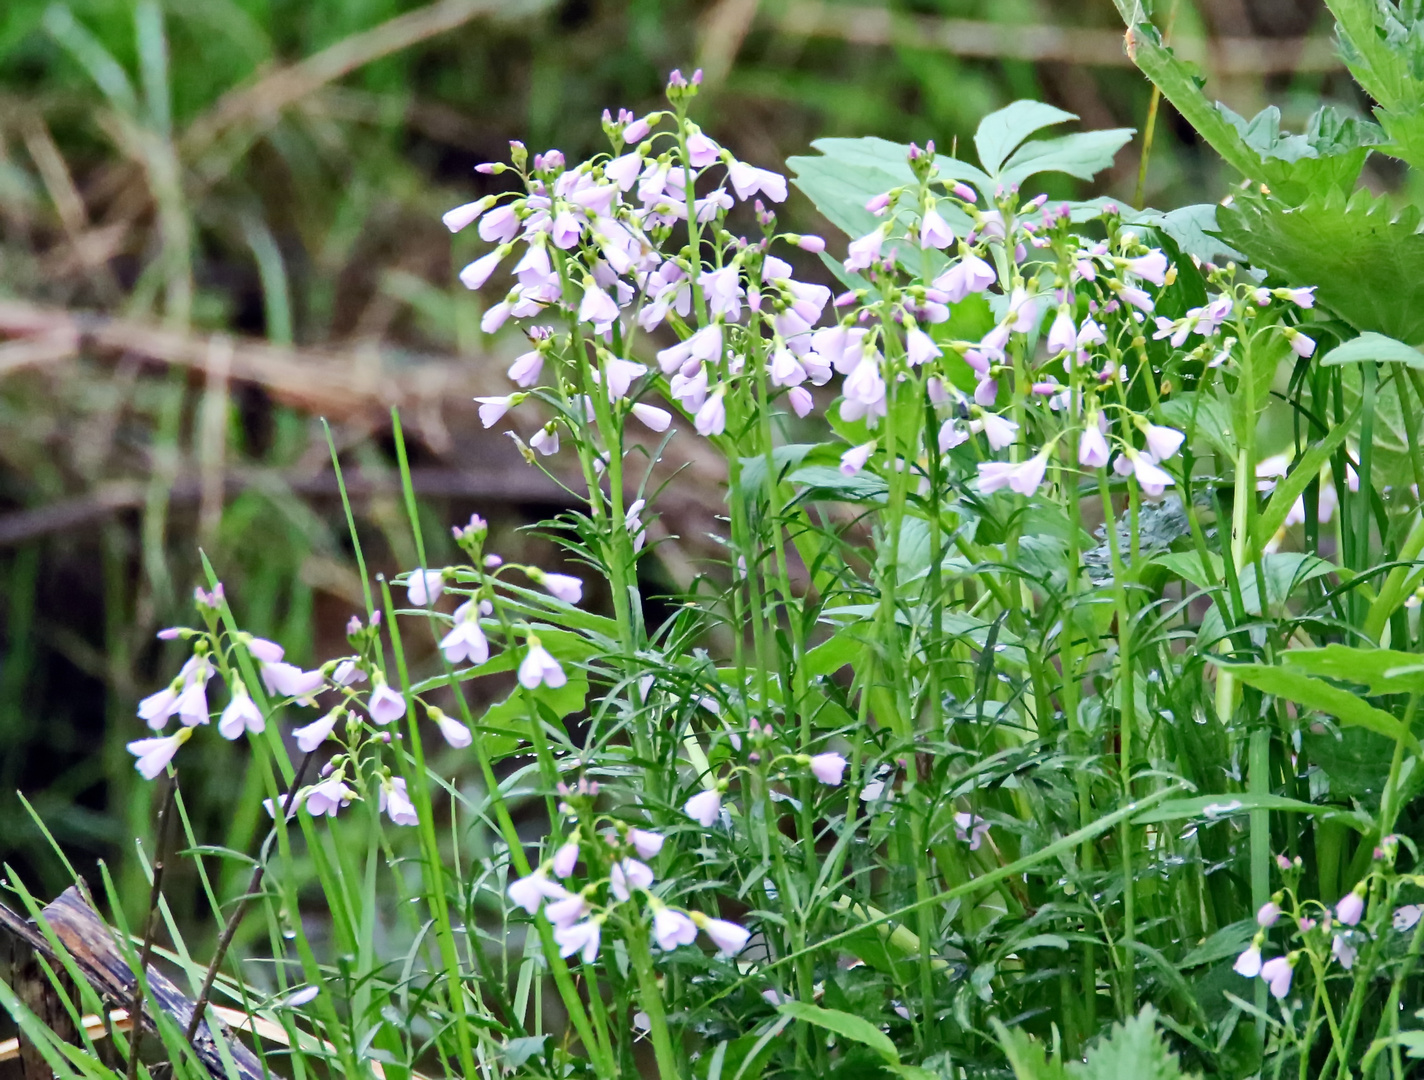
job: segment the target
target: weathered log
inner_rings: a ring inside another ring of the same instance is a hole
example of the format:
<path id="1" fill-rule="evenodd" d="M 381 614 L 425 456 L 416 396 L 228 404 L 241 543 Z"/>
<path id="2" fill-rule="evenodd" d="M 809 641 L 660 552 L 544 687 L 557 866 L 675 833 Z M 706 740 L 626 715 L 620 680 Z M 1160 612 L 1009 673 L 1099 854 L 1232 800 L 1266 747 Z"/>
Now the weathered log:
<path id="1" fill-rule="evenodd" d="M 77 888 L 71 887 L 41 911 L 44 919 L 81 974 L 99 996 L 112 1006 L 126 1007 L 134 995 L 136 978 L 115 941 L 115 933 L 85 900 Z M 228 1080 L 229 1074 L 209 1023 L 215 1023 L 241 1080 L 279 1080 L 220 1020 L 204 1020 L 198 1027 L 192 1044 L 196 1055 L 215 1080 Z M 143 1030 L 157 1032 L 151 1006 L 155 1005 L 173 1020 L 180 1032 L 187 1029 L 196 1003 L 151 965 L 146 972 L 149 996 L 145 1001 L 142 1019 Z M 25 946 L 59 966 L 59 958 L 40 928 L 0 903 L 0 926 Z"/>

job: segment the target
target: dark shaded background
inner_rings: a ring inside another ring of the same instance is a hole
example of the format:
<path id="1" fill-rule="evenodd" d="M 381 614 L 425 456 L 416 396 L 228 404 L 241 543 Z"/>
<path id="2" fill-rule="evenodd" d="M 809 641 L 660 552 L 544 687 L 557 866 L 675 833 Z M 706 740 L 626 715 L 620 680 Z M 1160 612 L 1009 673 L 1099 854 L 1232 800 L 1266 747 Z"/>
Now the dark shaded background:
<path id="1" fill-rule="evenodd" d="M 708 69 L 696 118 L 740 157 L 773 168 L 820 136 L 874 135 L 947 145 L 968 139 L 981 115 L 1018 97 L 1040 97 L 1079 114 L 1087 127 L 1143 126 L 1150 102 L 1146 82 L 1126 64 L 1111 0 L 942 0 L 836 3 L 741 0 L 517 3 L 443 0 L 426 8 L 405 0 L 101 0 L 52 8 L 46 0 L 12 0 L 0 10 L 0 856 L 45 896 L 63 888 L 67 873 L 15 793 L 21 792 L 81 870 L 108 859 L 135 908 L 146 894 L 131 841 L 148 833 L 154 790 L 136 777 L 123 743 L 143 734 L 134 703 L 175 671 L 179 657 L 154 642 L 156 629 L 188 618 L 201 545 L 221 574 L 245 628 L 280 640 L 299 662 L 330 656 L 361 595 L 320 421 L 326 417 L 352 483 L 362 543 L 373 568 L 388 573 L 415 563 L 395 482 L 389 407 L 401 407 L 435 562 L 451 554 L 446 527 L 477 510 L 494 522 L 494 544 L 538 562 L 542 544 L 514 531 L 563 505 L 557 486 L 521 461 L 509 439 L 475 424 L 470 395 L 501 392 L 518 333 L 487 340 L 478 330 L 481 301 L 451 283 L 477 242 L 444 233 L 438 214 L 491 188 L 471 167 L 504 156 L 509 138 L 576 157 L 600 150 L 600 110 L 655 107 L 668 69 Z M 1320 0 L 1182 0 L 1158 4 L 1157 19 L 1211 76 L 1210 91 L 1247 115 L 1273 100 L 1297 129 L 1322 98 L 1359 107 L 1334 57 Z M 231 813 L 247 781 L 230 748 L 205 738 L 184 751 L 185 792 L 197 835 L 247 849 L 257 822 Z M 649 566 L 653 591 L 685 585 L 710 552 L 698 544 L 720 500 L 717 476 L 689 441 L 671 455 L 694 463 L 664 504 L 663 530 L 686 538 Z M 1166 107 L 1146 175 L 1145 201 L 1160 208 L 1221 197 L 1229 180 Z M 1139 137 L 1092 191 L 1134 200 L 1142 145 Z M 782 220 L 845 243 L 795 194 Z"/>

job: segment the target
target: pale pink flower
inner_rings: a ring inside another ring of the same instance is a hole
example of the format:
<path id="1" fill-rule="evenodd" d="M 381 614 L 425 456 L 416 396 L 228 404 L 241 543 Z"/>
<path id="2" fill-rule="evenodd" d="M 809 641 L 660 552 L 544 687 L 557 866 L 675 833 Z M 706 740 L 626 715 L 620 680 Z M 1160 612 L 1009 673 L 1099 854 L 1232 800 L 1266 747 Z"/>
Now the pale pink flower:
<path id="1" fill-rule="evenodd" d="M 336 722 L 345 711 L 337 707 L 309 725 L 292 730 L 299 748 L 305 754 L 313 751 L 331 736 Z"/>
<path id="2" fill-rule="evenodd" d="M 635 828 L 629 830 L 628 839 L 641 859 L 649 859 L 655 857 L 661 850 L 665 842 L 663 835 L 655 832 Z"/>
<path id="3" fill-rule="evenodd" d="M 1084 349 L 1090 345 L 1106 343 L 1106 336 L 1102 327 L 1090 317 L 1080 326 L 1076 339 L 1076 346 L 1080 349 Z"/>
<path id="4" fill-rule="evenodd" d="M 1286 956 L 1272 958 L 1262 965 L 1260 972 L 1261 977 L 1268 982 L 1271 995 L 1278 1000 L 1284 999 L 1289 994 L 1293 972 L 1293 966 Z"/>
<path id="5" fill-rule="evenodd" d="M 456 749 L 463 749 L 468 747 L 472 744 L 473 736 L 468 727 L 460 721 L 437 709 L 430 709 L 429 714 L 436 723 L 442 737 L 449 746 Z"/>
<path id="6" fill-rule="evenodd" d="M 1338 919 L 1347 926 L 1354 926 L 1358 924 L 1364 913 L 1365 904 L 1363 888 L 1357 887 L 1343 897 L 1337 904 L 1335 909 Z"/>
<path id="7" fill-rule="evenodd" d="M 326 682 L 321 670 L 304 671 L 295 665 L 283 662 L 260 665 L 260 674 L 264 684 L 270 694 L 300 699 L 306 699 L 321 689 Z"/>
<path id="8" fill-rule="evenodd" d="M 582 894 L 569 894 L 562 899 L 550 901 L 544 908 L 545 915 L 555 927 L 566 928 L 586 917 L 592 909 Z"/>
<path id="9" fill-rule="evenodd" d="M 559 435 L 557 427 L 551 422 L 538 430 L 529 440 L 529 447 L 543 456 L 551 456 L 557 453 L 559 449 Z"/>
<path id="10" fill-rule="evenodd" d="M 1162 251 L 1155 249 L 1144 256 L 1132 259 L 1127 262 L 1127 267 L 1130 272 L 1160 288 L 1165 284 L 1165 275 L 1168 268 L 1168 259 Z"/>
<path id="11" fill-rule="evenodd" d="M 684 807 L 684 813 L 690 818 L 696 821 L 705 828 L 712 826 L 719 816 L 721 808 L 721 795 L 716 789 L 702 791 L 688 799 Z"/>
<path id="12" fill-rule="evenodd" d="M 517 212 L 512 205 L 504 204 L 493 209 L 482 217 L 478 231 L 482 240 L 492 243 L 506 243 L 515 236 L 519 227 Z"/>
<path id="13" fill-rule="evenodd" d="M 738 924 L 725 920 L 705 917 L 699 921 L 700 927 L 717 948 L 720 954 L 725 957 L 734 956 L 744 948 L 750 936 L 750 932 Z"/>
<path id="14" fill-rule="evenodd" d="M 395 691 L 382 679 L 378 678 L 368 698 L 367 709 L 372 721 L 379 725 L 388 724 L 404 715 L 406 711 L 406 703 L 404 697 Z"/>
<path id="15" fill-rule="evenodd" d="M 921 246 L 939 249 L 944 249 L 954 242 L 955 238 L 954 232 L 933 207 L 926 210 L 922 218 L 919 237 Z"/>
<path id="16" fill-rule="evenodd" d="M 1260 974 L 1262 966 L 1262 957 L 1259 945 L 1254 942 L 1239 955 L 1233 966 L 1234 971 L 1247 978 L 1255 978 Z"/>
<path id="17" fill-rule="evenodd" d="M 969 432 L 960 426 L 956 418 L 951 417 L 943 422 L 938 433 L 938 447 L 941 453 L 945 453 L 967 441 L 970 436 Z"/>
<path id="18" fill-rule="evenodd" d="M 1282 914 L 1282 909 L 1279 904 L 1274 901 L 1267 901 L 1257 912 L 1256 921 L 1260 927 L 1267 928 L 1272 927 Z"/>
<path id="19" fill-rule="evenodd" d="M 210 716 L 206 696 L 205 679 L 200 679 L 189 684 L 178 696 L 175 710 L 181 722 L 186 726 L 192 726 L 209 723 Z"/>
<path id="20" fill-rule="evenodd" d="M 981 419 L 982 430 L 991 449 L 1000 450 L 1012 444 L 1017 436 L 1018 424 L 997 414 L 991 413 L 984 413 Z"/>
<path id="21" fill-rule="evenodd" d="M 512 901 L 531 915 L 535 914 L 544 899 L 563 899 L 569 895 L 565 889 L 548 879 L 542 870 L 536 870 L 527 876 L 517 879 L 508 886 L 507 894 Z"/>
<path id="22" fill-rule="evenodd" d="M 1090 418 L 1080 436 L 1078 452 L 1079 464 L 1087 468 L 1101 468 L 1108 463 L 1110 451 L 1106 440 L 1094 418 Z"/>
<path id="23" fill-rule="evenodd" d="M 799 248 L 812 253 L 819 253 L 824 251 L 826 246 L 824 238 L 814 235 L 798 235 L 786 237 Z"/>
<path id="24" fill-rule="evenodd" d="M 254 637 L 246 640 L 246 645 L 249 652 L 259 663 L 271 663 L 280 662 L 284 656 L 284 648 L 276 643 L 266 639 Z"/>
<path id="25" fill-rule="evenodd" d="M 527 640 L 526 654 L 518 669 L 518 680 L 523 687 L 532 690 L 542 684 L 554 690 L 566 684 L 567 677 L 559 663 L 542 645 L 536 635 L 530 634 Z"/>
<path id="26" fill-rule="evenodd" d="M 381 784 L 378 810 L 386 813 L 393 824 L 405 826 L 418 825 L 419 819 L 416 810 L 408 795 L 406 780 L 397 776 Z"/>
<path id="27" fill-rule="evenodd" d="M 501 246 L 467 265 L 459 272 L 459 280 L 469 290 L 478 290 L 485 284 L 507 252 L 505 248 Z"/>
<path id="28" fill-rule="evenodd" d="M 690 364 L 694 365 L 706 361 L 715 361 L 721 358 L 723 345 L 722 327 L 720 323 L 714 323 L 701 329 L 684 341 L 658 352 L 657 356 L 660 367 L 665 374 L 670 374 Z"/>
<path id="29" fill-rule="evenodd" d="M 590 280 L 585 284 L 578 312 L 578 321 L 593 323 L 596 328 L 609 326 L 617 320 L 619 312 L 617 303 L 601 288 L 594 281 Z"/>
<path id="30" fill-rule="evenodd" d="M 472 604 L 468 602 L 456 610 L 454 627 L 440 640 L 440 647 L 447 661 L 453 664 L 465 661 L 475 664 L 482 664 L 489 659 L 488 641 L 479 624 L 478 617 Z"/>
<path id="31" fill-rule="evenodd" d="M 423 607 L 435 601 L 442 593 L 444 586 L 443 572 L 436 570 L 418 570 L 411 572 L 406 583 L 408 602 L 414 606 Z"/>
<path id="32" fill-rule="evenodd" d="M 846 759 L 838 753 L 822 753 L 811 757 L 809 762 L 812 773 L 821 783 L 832 786 L 838 786 L 842 781 L 843 775 L 847 765 Z"/>
<path id="33" fill-rule="evenodd" d="M 721 149 L 717 143 L 705 134 L 699 131 L 694 131 L 687 139 L 688 160 L 691 166 L 696 169 L 701 169 L 711 165 L 719 160 Z"/>
<path id="34" fill-rule="evenodd" d="M 168 720 L 177 710 L 179 691 L 177 685 L 171 685 L 146 697 L 140 702 L 137 715 L 146 722 L 152 730 L 161 730 L 166 724 Z"/>
<path id="35" fill-rule="evenodd" d="M 842 454 L 840 461 L 840 470 L 843 475 L 850 476 L 857 474 L 864 466 L 877 447 L 876 440 L 849 449 Z"/>
<path id="36" fill-rule="evenodd" d="M 639 118 L 628 124 L 622 132 L 622 138 L 627 143 L 636 143 L 641 141 L 650 133 L 651 127 L 649 121 L 645 118 Z"/>
<path id="37" fill-rule="evenodd" d="M 126 743 L 126 749 L 137 758 L 135 768 L 145 779 L 152 780 L 165 770 L 178 750 L 191 735 L 191 728 L 184 727 L 177 730 L 173 735 L 141 739 Z"/>
<path id="38" fill-rule="evenodd" d="M 962 841 L 969 841 L 969 851 L 977 851 L 991 827 L 991 823 L 975 814 L 964 812 L 958 812 L 954 816 L 956 838 Z"/>
<path id="39" fill-rule="evenodd" d="M 560 949 L 560 956 L 567 957 L 578 952 L 584 964 L 596 961 L 600 940 L 600 924 L 598 920 L 590 919 L 569 926 L 555 928 L 554 937 Z"/>
<path id="40" fill-rule="evenodd" d="M 308 788 L 302 804 L 312 816 L 324 816 L 335 817 L 339 810 L 351 802 L 355 794 L 340 777 L 336 776 Z"/>
<path id="41" fill-rule="evenodd" d="M 233 686 L 231 699 L 221 715 L 218 724 L 218 732 L 225 739 L 234 740 L 245 730 L 254 733 L 258 733 L 265 729 L 265 720 L 260 710 L 256 707 L 244 685 L 238 682 Z"/>
<path id="42" fill-rule="evenodd" d="M 1178 451 L 1185 437 L 1182 432 L 1163 426 L 1148 424 L 1145 430 L 1145 439 L 1148 451 L 1157 462 L 1169 459 Z"/>
<path id="43" fill-rule="evenodd" d="M 1134 453 L 1131 457 L 1131 467 L 1138 483 L 1145 494 L 1154 498 L 1160 496 L 1166 488 L 1174 484 L 1173 478 L 1145 455 Z"/>
<path id="44" fill-rule="evenodd" d="M 740 281 L 740 269 L 735 262 L 719 269 L 702 273 L 698 280 L 705 294 L 709 310 L 713 316 L 722 316 L 734 322 L 741 316 L 741 299 L 745 293 Z"/>
<path id="45" fill-rule="evenodd" d="M 672 419 L 672 414 L 665 410 L 646 403 L 636 403 L 631 406 L 631 414 L 645 426 L 655 432 L 664 432 L 670 426 Z"/>
<path id="46" fill-rule="evenodd" d="M 1335 934 L 1332 943 L 1332 953 L 1346 971 L 1352 969 L 1358 950 L 1348 939 L 1344 933 Z"/>
<path id="47" fill-rule="evenodd" d="M 1047 450 L 1017 465 L 1009 475 L 1008 486 L 1019 495 L 1030 496 L 1034 494 L 1043 481 L 1047 462 Z"/>
<path id="48" fill-rule="evenodd" d="M 941 349 L 927 333 L 915 327 L 911 327 L 907 333 L 907 360 L 910 365 L 918 366 L 942 355 Z"/>
<path id="49" fill-rule="evenodd" d="M 476 397 L 472 400 L 480 403 L 479 414 L 480 420 L 484 428 L 490 428 L 501 419 L 513 404 L 513 394 L 504 396 L 496 396 Z"/>
<path id="50" fill-rule="evenodd" d="M 696 940 L 697 928 L 693 921 L 684 913 L 661 906 L 654 914 L 653 935 L 660 949 L 664 951 L 670 951 L 681 945 L 690 945 Z"/>
<path id="51" fill-rule="evenodd" d="M 814 406 L 814 399 L 809 391 L 801 386 L 790 388 L 787 395 L 787 401 L 797 416 L 803 418 L 809 414 Z"/>
<path id="52" fill-rule="evenodd" d="M 948 303 L 959 303 L 972 293 L 982 292 L 997 280 L 997 274 L 989 263 L 973 254 L 968 254 L 933 281 L 933 287 L 948 295 Z"/>
<path id="53" fill-rule="evenodd" d="M 604 166 L 604 176 L 616 184 L 621 191 L 626 192 L 632 187 L 643 167 L 643 161 L 640 155 L 634 151 L 608 161 Z"/>
<path id="54" fill-rule="evenodd" d="M 1031 332 L 1038 326 L 1040 314 L 1037 297 L 1029 296 L 1023 288 L 1015 288 L 1011 294 L 1009 307 L 1012 320 L 1009 326 L 1013 332 L 1026 334 Z"/>
<path id="55" fill-rule="evenodd" d="M 1060 308 L 1050 328 L 1047 338 L 1047 348 L 1050 356 L 1056 356 L 1075 348 L 1077 344 L 1078 332 L 1068 307 L 1064 306 Z"/>
<path id="56" fill-rule="evenodd" d="M 1424 912 L 1424 906 L 1418 905 L 1403 905 L 1393 913 L 1393 928 L 1398 931 L 1404 932 L 1414 927 L 1420 920 L 1421 916 Z"/>
<path id="57" fill-rule="evenodd" d="M 543 354 L 539 350 L 535 349 L 522 354 L 512 363 L 507 372 L 508 377 L 521 387 L 526 388 L 533 386 L 538 382 L 541 375 L 544 362 Z"/>
<path id="58" fill-rule="evenodd" d="M 634 889 L 645 890 L 652 885 L 654 878 L 653 870 L 637 859 L 625 858 L 614 864 L 610 872 L 610 892 L 618 902 L 628 901 Z"/>
<path id="59" fill-rule="evenodd" d="M 479 218 L 495 201 L 495 196 L 485 196 L 479 200 L 461 205 L 445 213 L 442 217 L 442 222 L 452 234 L 459 232 Z"/>
<path id="60" fill-rule="evenodd" d="M 1150 295 L 1140 288 L 1129 286 L 1123 286 L 1117 290 L 1121 299 L 1149 315 L 1153 312 L 1155 305 Z"/>
<path id="61" fill-rule="evenodd" d="M 1302 358 L 1308 358 L 1313 355 L 1316 348 L 1315 340 L 1304 334 L 1292 328 L 1286 328 L 1284 332 L 1291 349 L 1296 355 Z"/>
<path id="62" fill-rule="evenodd" d="M 607 390 L 610 400 L 626 397 L 633 380 L 647 373 L 647 368 L 642 364 L 618 358 L 609 358 L 605 364 L 607 375 Z"/>
<path id="63" fill-rule="evenodd" d="M 848 257 L 843 261 L 847 270 L 854 271 L 866 269 L 879 258 L 886 234 L 882 227 L 851 242 L 848 247 Z"/>
<path id="64" fill-rule="evenodd" d="M 552 869 L 556 876 L 563 878 L 569 877 L 575 870 L 580 854 L 580 849 L 578 843 L 574 841 L 568 841 L 557 849 L 552 860 Z"/>
<path id="65" fill-rule="evenodd" d="M 700 435 L 707 436 L 721 435 L 725 431 L 726 417 L 724 400 L 725 386 L 720 384 L 697 410 L 694 419 L 694 427 Z"/>
<path id="66" fill-rule="evenodd" d="M 1307 309 L 1314 307 L 1316 286 L 1304 288 L 1284 289 L 1285 298 L 1300 307 Z"/>
<path id="67" fill-rule="evenodd" d="M 537 581 L 555 598 L 569 604 L 578 604 L 582 597 L 582 581 L 578 577 L 559 573 L 544 573 Z"/>
<path id="68" fill-rule="evenodd" d="M 782 202 L 786 200 L 788 192 L 785 178 L 775 172 L 755 167 L 740 161 L 734 161 L 728 165 L 728 177 L 738 198 L 744 201 L 759 192 L 774 202 Z"/>

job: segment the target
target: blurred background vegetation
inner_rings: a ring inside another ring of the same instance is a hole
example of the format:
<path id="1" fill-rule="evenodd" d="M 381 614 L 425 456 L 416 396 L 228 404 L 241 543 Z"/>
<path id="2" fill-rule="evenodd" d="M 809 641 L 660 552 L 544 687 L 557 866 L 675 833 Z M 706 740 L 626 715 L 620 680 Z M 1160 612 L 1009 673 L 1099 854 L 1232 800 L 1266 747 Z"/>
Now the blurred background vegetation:
<path id="1" fill-rule="evenodd" d="M 413 565 L 395 481 L 390 407 L 400 406 L 430 538 L 477 510 L 493 521 L 496 549 L 539 544 L 513 532 L 563 505 L 558 485 L 522 461 L 511 441 L 474 423 L 471 394 L 499 393 L 519 336 L 483 337 L 478 299 L 451 285 L 473 242 L 444 233 L 439 213 L 492 189 L 472 166 L 505 156 L 510 138 L 578 157 L 600 150 L 602 108 L 655 108 L 669 68 L 707 69 L 697 119 L 739 157 L 773 169 L 819 136 L 877 135 L 949 148 L 987 112 L 1016 98 L 1040 97 L 1078 114 L 1086 127 L 1144 126 L 1149 86 L 1127 63 L 1111 0 L 399 0 L 8 0 L 0 6 L 0 856 L 45 897 L 68 883 L 35 817 L 83 870 L 106 858 L 138 908 L 147 894 L 132 841 L 149 833 L 154 786 L 139 781 L 123 743 L 142 734 L 134 704 L 177 667 L 154 631 L 188 618 L 203 549 L 221 574 L 245 628 L 281 641 L 299 662 L 331 656 L 361 595 L 321 420 L 330 421 L 371 568 L 388 573 Z M 1353 107 L 1320 0 L 1159 0 L 1158 21 L 1211 78 L 1210 90 L 1244 115 L 1274 100 L 1297 130 L 1321 99 Z M 1227 180 L 1166 108 L 1141 182 L 1141 135 L 1091 193 L 1163 207 L 1220 198 Z M 258 822 L 232 813 L 245 779 L 231 748 L 209 739 L 184 756 L 186 807 L 198 837 L 247 849 Z M 658 549 L 668 588 L 689 582 L 721 494 L 689 444 L 694 466 L 666 505 L 662 528 L 687 540 Z M 844 243 L 794 194 L 782 221 Z"/>

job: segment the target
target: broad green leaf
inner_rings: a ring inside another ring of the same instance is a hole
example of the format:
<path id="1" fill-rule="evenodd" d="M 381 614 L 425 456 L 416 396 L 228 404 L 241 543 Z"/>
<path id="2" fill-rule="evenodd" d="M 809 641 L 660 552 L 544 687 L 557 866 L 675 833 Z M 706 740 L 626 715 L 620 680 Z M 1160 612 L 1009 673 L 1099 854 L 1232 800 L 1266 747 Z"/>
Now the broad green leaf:
<path id="1" fill-rule="evenodd" d="M 841 1037 L 864 1045 L 872 1049 L 893 1066 L 899 1066 L 899 1055 L 892 1041 L 875 1025 L 862 1017 L 838 1010 L 821 1008 L 805 1002 L 791 1001 L 780 1005 L 779 1010 L 783 1015 L 827 1030 Z"/>
<path id="2" fill-rule="evenodd" d="M 1312 481 L 1318 478 L 1321 471 L 1347 436 L 1355 429 L 1361 410 L 1357 407 L 1344 423 L 1332 426 L 1325 438 L 1312 446 L 1286 477 L 1277 484 L 1269 502 L 1258 520 L 1255 540 L 1258 548 L 1262 548 L 1283 525 L 1292 507 Z"/>
<path id="3" fill-rule="evenodd" d="M 1182 252 L 1203 261 L 1211 262 L 1241 259 L 1241 254 L 1217 237 L 1216 203 L 1190 205 L 1165 212 L 1149 209 L 1144 209 L 1126 218 L 1130 223 L 1148 226 L 1165 233 L 1175 241 Z"/>
<path id="4" fill-rule="evenodd" d="M 539 703 L 561 719 L 584 708 L 590 688 L 586 674 L 580 670 L 566 669 L 567 683 L 558 689 L 541 687 L 533 691 L 515 690 L 508 697 L 493 705 L 476 720 L 476 734 L 483 740 L 487 752 L 495 758 L 514 751 L 522 743 L 530 741 L 530 706 L 525 694 L 532 694 Z"/>
<path id="5" fill-rule="evenodd" d="M 1134 819 L 1134 824 L 1150 824 L 1176 820 L 1193 819 L 1218 820 L 1246 813 L 1256 809 L 1303 814 L 1338 820 L 1361 832 L 1367 832 L 1371 827 L 1371 820 L 1366 816 L 1340 806 L 1310 803 L 1271 794 L 1238 793 L 1227 795 L 1218 794 L 1171 800 L 1163 803 Z"/>
<path id="6" fill-rule="evenodd" d="M 1043 1044 L 1022 1030 L 1008 1028 L 999 1019 L 991 1017 L 990 1022 L 1001 1049 L 1008 1060 L 1016 1080 L 1068 1080 L 1061 1060 L 1049 1057 Z"/>
<path id="7" fill-rule="evenodd" d="M 1207 450 L 1214 451 L 1229 460 L 1236 458 L 1237 446 L 1231 427 L 1228 404 L 1215 394 L 1204 395 L 1196 390 L 1177 394 L 1162 403 L 1161 407 L 1164 418 L 1186 433 L 1191 447 L 1199 455 Z M 1201 441 L 1206 444 L 1205 448 L 1200 446 Z"/>
<path id="8" fill-rule="evenodd" d="M 1219 929 L 1204 941 L 1188 952 L 1178 963 L 1179 967 L 1186 969 L 1213 963 L 1229 957 L 1234 957 L 1246 949 L 1259 928 L 1255 918 L 1247 918 Z"/>
<path id="9" fill-rule="evenodd" d="M 1389 196 L 1376 198 L 1363 188 L 1348 199 L 1336 190 L 1313 198 L 1294 208 L 1260 194 L 1238 193 L 1231 205 L 1218 208 L 1217 219 L 1223 238 L 1246 255 L 1254 265 L 1272 272 L 1293 285 L 1316 285 L 1318 300 L 1361 332 L 1374 331 L 1407 344 L 1424 343 L 1424 236 L 1419 231 L 1420 209 L 1408 206 L 1395 217 Z"/>
<path id="10" fill-rule="evenodd" d="M 1122 128 L 1077 133 L 1050 140 L 1035 140 L 1024 143 L 1007 161 L 998 175 L 999 182 L 1005 185 L 1022 184 L 1030 177 L 1045 172 L 1058 172 L 1086 180 L 1112 165 L 1115 155 L 1135 135 L 1135 129 Z"/>
<path id="11" fill-rule="evenodd" d="M 1360 728 L 1344 728 L 1319 732 L 1306 728 L 1302 733 L 1302 748 L 1306 761 L 1323 772 L 1329 781 L 1329 798 L 1377 803 L 1385 786 L 1392 762 L 1395 746 L 1394 741 Z"/>
<path id="12" fill-rule="evenodd" d="M 990 114 L 981 121 L 973 139 L 983 168 L 991 176 L 997 173 L 1011 153 L 1030 136 L 1043 128 L 1077 119 L 1076 115 L 1041 102 L 1020 100 Z"/>
<path id="13" fill-rule="evenodd" d="M 1211 661 L 1244 683 L 1264 692 L 1331 715 L 1345 725 L 1361 727 L 1395 740 L 1402 740 L 1416 753 L 1421 752 L 1419 742 L 1396 717 L 1369 704 L 1357 695 L 1297 670 L 1273 665 L 1231 663 L 1212 657 Z"/>
<path id="14" fill-rule="evenodd" d="M 796 470 L 787 478 L 790 483 L 805 487 L 800 497 L 815 499 L 832 499 L 849 502 L 883 502 L 888 492 L 887 484 L 877 476 L 863 473 L 846 477 L 838 468 L 827 466 L 811 466 Z"/>
<path id="15" fill-rule="evenodd" d="M 1221 584 L 1223 580 L 1224 568 L 1221 556 L 1217 552 L 1208 551 L 1208 561 L 1211 572 L 1210 578 L 1204 570 L 1200 556 L 1194 551 L 1187 552 L 1167 552 L 1155 555 L 1149 560 L 1150 564 L 1161 566 L 1173 574 L 1205 591 Z"/>
<path id="16" fill-rule="evenodd" d="M 1398 362 L 1417 368 L 1424 368 L 1424 355 L 1416 349 L 1387 336 L 1373 332 L 1366 332 L 1353 339 L 1338 346 L 1326 353 L 1320 362 L 1327 366 L 1375 361 L 1380 362 Z"/>
<path id="17" fill-rule="evenodd" d="M 1282 664 L 1313 676 L 1336 679 L 1365 686 L 1371 696 L 1405 693 L 1424 693 L 1424 655 L 1379 648 L 1358 648 L 1336 643 L 1321 648 L 1307 649 L 1290 649 L 1279 655 Z"/>

